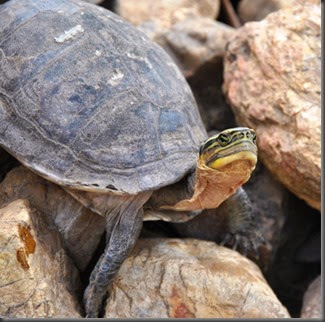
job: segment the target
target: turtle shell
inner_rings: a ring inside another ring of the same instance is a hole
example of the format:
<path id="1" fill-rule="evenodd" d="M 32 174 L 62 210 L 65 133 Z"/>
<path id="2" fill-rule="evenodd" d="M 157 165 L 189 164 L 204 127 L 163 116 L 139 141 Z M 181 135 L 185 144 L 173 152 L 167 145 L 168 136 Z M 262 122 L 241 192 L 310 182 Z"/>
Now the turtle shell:
<path id="1" fill-rule="evenodd" d="M 106 9 L 80 1 L 50 0 L 12 0 L 0 6 L 0 145 L 25 165 L 53 182 L 78 189 L 101 192 L 110 191 L 133 194 L 150 189 L 155 189 L 177 181 L 195 164 L 199 145 L 207 136 L 190 88 L 174 63 L 162 48 L 151 42 L 137 29 Z"/>

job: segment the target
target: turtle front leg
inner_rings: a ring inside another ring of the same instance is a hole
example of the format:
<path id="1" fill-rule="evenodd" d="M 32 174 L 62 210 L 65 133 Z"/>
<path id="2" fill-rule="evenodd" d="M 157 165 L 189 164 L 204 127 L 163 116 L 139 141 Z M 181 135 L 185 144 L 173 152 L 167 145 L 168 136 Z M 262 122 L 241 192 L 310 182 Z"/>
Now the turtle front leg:
<path id="1" fill-rule="evenodd" d="M 218 210 L 221 213 L 225 214 L 227 223 L 227 232 L 223 237 L 222 245 L 228 245 L 242 253 L 242 254 L 258 261 L 259 259 L 259 247 L 267 247 L 267 244 L 261 232 L 261 227 L 252 204 L 246 192 L 240 187 L 236 192 L 236 193 L 222 203 Z"/>
<path id="2" fill-rule="evenodd" d="M 107 244 L 104 252 L 100 258 L 91 274 L 89 284 L 86 289 L 84 295 L 84 303 L 87 318 L 91 318 L 98 317 L 104 303 L 105 296 L 116 274 L 124 261 L 132 249 L 140 233 L 143 220 L 143 212 L 142 207 L 139 209 L 134 209 L 135 207 L 132 203 L 127 206 L 122 208 L 119 212 L 110 213 L 107 219 Z"/>

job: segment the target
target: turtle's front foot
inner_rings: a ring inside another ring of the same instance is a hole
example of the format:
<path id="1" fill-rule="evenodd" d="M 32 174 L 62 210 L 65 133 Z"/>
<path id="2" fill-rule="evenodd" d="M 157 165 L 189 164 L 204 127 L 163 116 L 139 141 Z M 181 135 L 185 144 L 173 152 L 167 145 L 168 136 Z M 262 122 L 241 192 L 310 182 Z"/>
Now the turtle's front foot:
<path id="1" fill-rule="evenodd" d="M 262 268 L 265 269 L 269 261 L 270 251 L 270 246 L 265 239 L 261 232 L 262 231 L 261 224 L 257 217 L 257 212 L 243 188 L 240 188 L 219 207 L 218 211 L 226 216 L 227 222 L 227 233 L 223 236 L 221 244 L 226 245 L 236 250 L 256 263 Z"/>
<path id="2" fill-rule="evenodd" d="M 270 247 L 265 239 L 258 230 L 251 230 L 253 231 L 239 232 L 233 233 L 229 232 L 224 235 L 221 244 L 229 247 L 247 257 L 255 262 L 260 266 L 264 268 L 267 261 L 264 254 L 269 253 L 269 249 Z"/>

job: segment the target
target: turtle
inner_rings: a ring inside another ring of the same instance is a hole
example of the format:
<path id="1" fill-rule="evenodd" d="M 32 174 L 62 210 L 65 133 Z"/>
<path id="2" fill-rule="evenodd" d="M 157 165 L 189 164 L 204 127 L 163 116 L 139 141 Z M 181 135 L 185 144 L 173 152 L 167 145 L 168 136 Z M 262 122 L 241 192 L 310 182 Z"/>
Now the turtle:
<path id="1" fill-rule="evenodd" d="M 241 127 L 227 129 L 209 138 L 203 124 L 190 87 L 172 60 L 163 49 L 149 40 L 144 34 L 115 14 L 103 8 L 79 0 L 11 0 L 0 6 L 0 62 L 1 66 L 0 89 L 0 146 L 33 172 L 59 185 L 86 207 L 106 218 L 106 248 L 91 273 L 83 298 L 86 317 L 99 317 L 104 300 L 115 275 L 133 247 L 138 237 L 145 218 L 186 221 L 201 213 L 203 209 L 213 209 L 236 192 L 249 178 L 257 162 L 256 132 L 252 129 Z M 242 234 L 243 222 L 254 220 L 244 212 L 239 214 L 232 232 Z"/>

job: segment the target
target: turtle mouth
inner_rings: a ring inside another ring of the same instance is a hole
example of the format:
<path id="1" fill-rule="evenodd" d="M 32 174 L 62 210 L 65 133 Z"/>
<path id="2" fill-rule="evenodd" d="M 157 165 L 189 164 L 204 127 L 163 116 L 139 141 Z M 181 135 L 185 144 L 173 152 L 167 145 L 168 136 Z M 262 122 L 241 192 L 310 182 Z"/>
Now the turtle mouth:
<path id="1" fill-rule="evenodd" d="M 234 162 L 243 161 L 250 162 L 251 166 L 255 166 L 257 161 L 257 147 L 252 141 L 248 140 L 244 140 L 236 143 L 226 147 L 217 149 L 214 153 L 206 156 L 206 159 L 203 154 L 204 163 L 210 168 L 215 169 L 220 169 Z"/>

